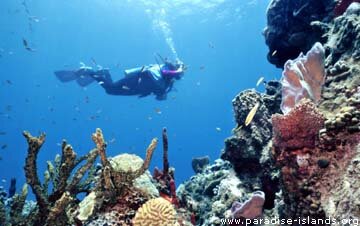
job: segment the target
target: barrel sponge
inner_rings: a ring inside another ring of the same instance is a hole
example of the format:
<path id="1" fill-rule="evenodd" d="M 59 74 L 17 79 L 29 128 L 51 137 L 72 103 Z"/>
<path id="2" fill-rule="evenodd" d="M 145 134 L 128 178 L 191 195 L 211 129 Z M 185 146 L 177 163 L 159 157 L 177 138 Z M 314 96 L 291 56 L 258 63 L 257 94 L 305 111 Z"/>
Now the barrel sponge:
<path id="1" fill-rule="evenodd" d="M 282 74 L 281 82 L 282 86 L 282 98 L 281 109 L 284 114 L 287 114 L 290 110 L 294 108 L 299 101 L 304 98 L 310 99 L 316 103 L 320 100 L 322 87 L 325 81 L 325 71 L 324 67 L 325 55 L 325 51 L 321 43 L 317 42 L 307 53 L 306 55 L 300 54 L 296 59 L 287 61 L 284 66 L 284 70 Z"/>
<path id="2" fill-rule="evenodd" d="M 173 206 L 170 202 L 163 198 L 156 198 L 148 201 L 139 208 L 133 220 L 133 225 L 136 226 L 160 226 L 158 225 L 165 226 L 174 226 L 178 225 L 176 218 L 176 211 Z"/>

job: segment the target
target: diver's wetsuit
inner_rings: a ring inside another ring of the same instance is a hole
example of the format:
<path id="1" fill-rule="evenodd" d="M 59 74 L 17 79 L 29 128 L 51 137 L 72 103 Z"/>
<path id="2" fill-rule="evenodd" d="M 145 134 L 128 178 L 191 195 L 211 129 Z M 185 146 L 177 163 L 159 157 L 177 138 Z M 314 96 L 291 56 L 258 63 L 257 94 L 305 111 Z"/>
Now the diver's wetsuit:
<path id="1" fill-rule="evenodd" d="M 108 70 L 101 70 L 95 71 L 89 70 L 85 72 L 88 74 L 102 86 L 108 94 L 113 95 L 137 95 L 140 97 L 144 97 L 149 95 L 153 93 L 158 100 L 162 100 L 166 99 L 166 95 L 172 88 L 175 79 L 179 79 L 183 72 L 182 70 L 171 70 L 168 65 L 165 64 L 161 65 L 151 65 L 133 69 L 125 70 L 125 77 L 115 82 L 112 79 L 110 74 Z"/>
<path id="2" fill-rule="evenodd" d="M 166 63 L 161 65 L 152 65 L 126 70 L 125 71 L 125 77 L 115 82 L 112 79 L 108 69 L 94 70 L 90 67 L 83 66 L 78 70 L 60 70 L 54 72 L 57 78 L 62 82 L 76 81 L 80 86 L 84 87 L 96 81 L 105 89 L 106 93 L 113 95 L 138 95 L 139 97 L 143 97 L 154 94 L 158 100 L 162 100 L 166 99 L 166 94 L 173 88 L 174 79 L 179 80 L 183 73 L 183 65 L 181 64 L 174 65 L 170 63 Z"/>

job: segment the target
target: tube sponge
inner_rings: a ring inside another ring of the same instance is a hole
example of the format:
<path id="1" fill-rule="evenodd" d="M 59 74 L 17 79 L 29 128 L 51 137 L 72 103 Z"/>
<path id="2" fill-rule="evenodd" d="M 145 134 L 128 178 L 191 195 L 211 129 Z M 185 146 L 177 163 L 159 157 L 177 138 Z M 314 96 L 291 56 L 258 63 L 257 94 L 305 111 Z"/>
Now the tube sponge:
<path id="1" fill-rule="evenodd" d="M 324 70 L 325 53 L 324 49 L 321 43 L 317 42 L 313 46 L 307 53 L 304 57 L 302 52 L 296 59 L 287 61 L 284 66 L 284 70 L 282 74 L 281 82 L 282 86 L 282 98 L 281 109 L 284 114 L 287 114 L 301 99 L 306 98 L 310 99 L 316 103 L 320 100 L 322 87 L 325 81 L 325 68 Z"/>

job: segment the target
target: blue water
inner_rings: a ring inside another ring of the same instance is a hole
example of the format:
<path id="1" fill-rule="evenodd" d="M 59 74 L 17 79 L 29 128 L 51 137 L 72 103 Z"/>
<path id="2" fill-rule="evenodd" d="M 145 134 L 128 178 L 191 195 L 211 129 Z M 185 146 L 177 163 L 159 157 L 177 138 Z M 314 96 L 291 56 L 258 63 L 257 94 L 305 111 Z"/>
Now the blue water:
<path id="1" fill-rule="evenodd" d="M 109 142 L 107 154 L 113 156 L 124 152 L 137 154 L 144 157 L 146 148 L 153 137 L 161 137 L 161 131 L 164 126 L 168 127 L 170 164 L 176 168 L 176 180 L 178 184 L 192 176 L 191 161 L 193 157 L 209 155 L 212 161 L 219 157 L 225 138 L 229 136 L 234 125 L 231 101 L 236 94 L 245 89 L 254 88 L 259 77 L 263 76 L 267 79 L 279 78 L 281 73 L 266 61 L 267 48 L 261 33 L 266 23 L 265 13 L 269 0 L 240 1 L 236 0 L 161 0 L 157 1 L 93 0 L 25 0 L 28 14 L 21 0 L 2 0 L 0 10 L 0 132 L 7 132 L 0 136 L 0 157 L 0 173 L 1 185 L 7 188 L 11 177 L 17 177 L 19 190 L 25 181 L 23 168 L 27 150 L 27 144 L 21 133 L 25 129 L 35 135 L 46 131 L 47 137 L 38 159 L 39 175 L 43 175 L 47 160 L 52 160 L 60 150 L 59 143 L 64 139 L 71 143 L 78 155 L 82 155 L 94 147 L 90 137 L 97 127 L 102 128 L 105 137 Z M 153 96 L 140 99 L 136 97 L 108 96 L 97 83 L 83 89 L 73 83 L 60 83 L 53 74 L 54 70 L 78 68 L 81 61 L 93 67 L 93 61 L 104 67 L 109 67 L 115 80 L 122 78 L 124 69 L 155 63 L 154 52 L 174 59 L 174 53 L 166 39 L 170 37 L 179 58 L 189 66 L 183 79 L 174 84 L 176 89 L 170 93 L 166 101 L 156 101 Z M 151 168 L 162 165 L 161 142 L 155 153 Z M 24 37 L 36 52 L 26 51 L 21 41 Z M 154 22 L 159 19 L 167 23 L 167 33 Z"/>

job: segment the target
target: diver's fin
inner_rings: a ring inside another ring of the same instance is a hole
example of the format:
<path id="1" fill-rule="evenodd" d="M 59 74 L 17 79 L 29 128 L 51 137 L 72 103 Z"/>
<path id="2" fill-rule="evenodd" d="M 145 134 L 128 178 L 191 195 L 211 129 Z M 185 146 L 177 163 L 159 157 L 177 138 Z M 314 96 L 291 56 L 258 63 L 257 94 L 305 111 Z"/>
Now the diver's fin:
<path id="1" fill-rule="evenodd" d="M 95 81 L 91 76 L 85 75 L 80 75 L 76 80 L 77 84 L 81 86 L 82 87 L 84 87 L 90 84 Z"/>
<path id="2" fill-rule="evenodd" d="M 69 82 L 77 79 L 78 78 L 78 74 L 77 76 L 76 71 L 70 70 L 62 70 L 58 71 L 55 71 L 54 73 L 58 79 L 62 82 Z"/>
<path id="3" fill-rule="evenodd" d="M 59 71 L 56 71 L 54 72 L 57 78 L 62 82 L 68 82 L 76 80 L 77 84 L 82 87 L 84 87 L 90 84 L 95 81 L 91 76 L 84 73 L 84 75 L 79 75 L 79 71 L 67 70 L 63 70 Z"/>

